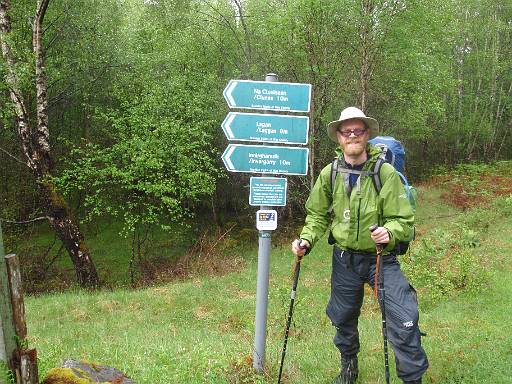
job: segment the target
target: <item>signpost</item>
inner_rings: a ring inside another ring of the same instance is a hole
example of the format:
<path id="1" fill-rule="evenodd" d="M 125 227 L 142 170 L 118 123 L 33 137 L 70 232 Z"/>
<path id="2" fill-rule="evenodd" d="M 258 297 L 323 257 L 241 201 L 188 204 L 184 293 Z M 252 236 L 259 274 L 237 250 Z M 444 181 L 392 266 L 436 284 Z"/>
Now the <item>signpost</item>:
<path id="1" fill-rule="evenodd" d="M 277 229 L 277 211 L 268 209 L 272 206 L 286 206 L 287 179 L 283 178 L 269 177 L 270 174 L 306 175 L 308 170 L 309 149 L 300 147 L 229 144 L 221 157 L 228 171 L 234 172 L 261 173 L 264 177 L 252 177 L 249 201 L 250 205 L 260 205 L 260 209 L 257 213 L 257 228 L 259 232 L 258 265 L 256 295 L 255 336 L 253 359 L 253 366 L 257 372 L 263 372 L 264 368 L 270 261 L 271 231 Z M 311 84 L 306 84 L 277 82 L 277 74 L 267 74 L 265 81 L 231 80 L 222 93 L 230 108 L 263 110 L 268 111 L 309 112 L 311 100 Z M 308 141 L 309 117 L 266 113 L 266 114 L 230 112 L 222 123 L 222 128 L 228 140 L 258 142 L 270 144 L 280 143 L 305 145 Z"/>
<path id="2" fill-rule="evenodd" d="M 282 111 L 297 112 L 310 112 L 311 88 L 310 84 L 259 81 L 241 80 L 230 80 L 228 84 L 224 90 L 223 95 L 230 108 L 252 109 Z"/>
<path id="3" fill-rule="evenodd" d="M 228 171 L 235 172 L 260 173 L 284 174 L 297 175 L 307 175 L 309 148 L 271 146 L 229 144 L 221 157 Z"/>
<path id="4" fill-rule="evenodd" d="M 227 116 L 222 124 L 222 128 L 228 140 L 262 142 L 296 144 L 307 144 L 309 127 L 309 117 L 303 116 L 273 115 L 268 114 L 248 113 L 230 112 Z"/>

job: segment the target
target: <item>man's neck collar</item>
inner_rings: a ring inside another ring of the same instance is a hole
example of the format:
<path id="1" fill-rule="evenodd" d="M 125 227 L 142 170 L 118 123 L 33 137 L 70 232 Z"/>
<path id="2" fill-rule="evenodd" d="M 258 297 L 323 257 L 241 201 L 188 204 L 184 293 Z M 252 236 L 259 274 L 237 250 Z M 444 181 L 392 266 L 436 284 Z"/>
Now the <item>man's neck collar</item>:
<path id="1" fill-rule="evenodd" d="M 346 163 L 351 165 L 352 166 L 357 166 L 363 164 L 367 161 L 368 157 L 367 153 L 365 150 L 360 156 L 353 158 L 355 157 L 346 156 L 348 155 L 344 154 L 344 159 Z"/>

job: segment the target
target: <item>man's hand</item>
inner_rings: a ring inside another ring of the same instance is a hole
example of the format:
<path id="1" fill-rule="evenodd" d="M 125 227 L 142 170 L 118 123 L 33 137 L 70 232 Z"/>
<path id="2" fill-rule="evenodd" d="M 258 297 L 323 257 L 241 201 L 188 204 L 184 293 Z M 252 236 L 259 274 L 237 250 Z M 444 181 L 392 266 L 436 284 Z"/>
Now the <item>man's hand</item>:
<path id="1" fill-rule="evenodd" d="M 297 239 L 292 242 L 292 253 L 298 257 L 303 257 L 309 249 L 310 248 L 310 244 L 307 240 L 301 239 Z"/>
<path id="2" fill-rule="evenodd" d="M 389 243 L 390 239 L 389 233 L 387 229 L 384 227 L 379 227 L 372 232 L 371 233 L 371 237 L 373 241 L 377 244 L 385 244 Z"/>

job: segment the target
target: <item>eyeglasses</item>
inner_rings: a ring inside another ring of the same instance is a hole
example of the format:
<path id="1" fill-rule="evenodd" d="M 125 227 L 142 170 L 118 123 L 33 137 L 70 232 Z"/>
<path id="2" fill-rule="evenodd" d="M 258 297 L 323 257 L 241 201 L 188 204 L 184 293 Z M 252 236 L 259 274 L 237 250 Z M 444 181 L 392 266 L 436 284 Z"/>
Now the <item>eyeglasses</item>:
<path id="1" fill-rule="evenodd" d="M 366 132 L 366 128 L 355 128 L 357 129 L 349 130 L 338 130 L 338 131 L 343 137 L 348 138 L 352 134 L 356 137 L 358 137 L 362 135 Z"/>

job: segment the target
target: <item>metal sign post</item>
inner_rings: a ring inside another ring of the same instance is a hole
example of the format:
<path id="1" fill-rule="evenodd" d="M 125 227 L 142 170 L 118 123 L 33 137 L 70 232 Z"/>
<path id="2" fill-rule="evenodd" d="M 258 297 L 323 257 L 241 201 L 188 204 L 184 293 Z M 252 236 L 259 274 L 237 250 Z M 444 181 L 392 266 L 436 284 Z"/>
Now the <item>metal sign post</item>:
<path id="1" fill-rule="evenodd" d="M 277 229 L 277 212 L 270 209 L 271 206 L 286 206 L 287 179 L 268 176 L 273 174 L 306 175 L 308 171 L 309 149 L 301 147 L 258 145 L 229 144 L 222 156 L 226 169 L 231 172 L 259 173 L 263 177 L 251 178 L 250 205 L 261 205 L 257 215 L 257 224 L 259 243 L 256 297 L 255 336 L 253 359 L 253 368 L 261 374 L 264 368 L 269 282 L 271 231 Z M 222 93 L 230 108 L 283 112 L 295 112 L 306 113 L 310 111 L 311 97 L 311 84 L 281 83 L 275 74 L 267 74 L 265 81 L 231 80 Z M 222 128 L 228 141 L 245 141 L 271 144 L 306 145 L 308 141 L 309 127 L 309 117 L 291 115 L 275 114 L 271 112 L 253 113 L 229 112 L 222 124 Z"/>
<path id="2" fill-rule="evenodd" d="M 269 281 L 270 259 L 271 237 L 271 231 L 267 230 L 258 230 L 258 244 L 259 242 L 258 255 L 257 285 L 256 296 L 255 332 L 254 352 L 253 353 L 253 367 L 259 373 L 263 372 L 265 360 L 266 342 L 266 333 L 267 315 L 268 301 Z M 266 74 L 265 82 L 273 82 L 277 81 L 277 75 L 273 74 Z M 271 207 L 261 206 L 259 210 L 267 210 Z"/>

